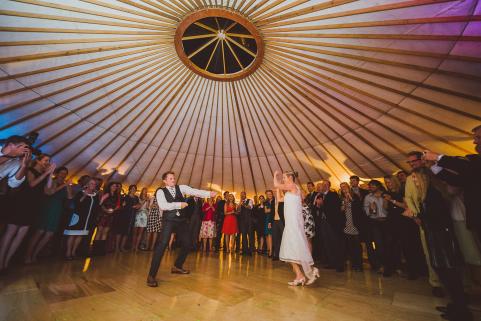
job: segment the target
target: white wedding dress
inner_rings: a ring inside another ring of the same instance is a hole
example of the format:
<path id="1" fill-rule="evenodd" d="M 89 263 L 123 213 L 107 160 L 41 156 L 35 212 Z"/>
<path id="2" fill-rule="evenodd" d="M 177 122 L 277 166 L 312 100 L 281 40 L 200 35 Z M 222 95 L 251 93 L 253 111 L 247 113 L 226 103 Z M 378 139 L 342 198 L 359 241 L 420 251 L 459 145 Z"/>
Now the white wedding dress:
<path id="1" fill-rule="evenodd" d="M 302 210 L 302 204 L 301 193 L 298 186 L 297 188 L 297 193 L 286 192 L 284 198 L 284 210 L 285 226 L 282 238 L 279 257 L 282 261 L 300 264 L 306 276 L 309 278 L 313 278 L 313 259 L 308 246 L 308 242 L 304 228 L 304 220 Z"/>

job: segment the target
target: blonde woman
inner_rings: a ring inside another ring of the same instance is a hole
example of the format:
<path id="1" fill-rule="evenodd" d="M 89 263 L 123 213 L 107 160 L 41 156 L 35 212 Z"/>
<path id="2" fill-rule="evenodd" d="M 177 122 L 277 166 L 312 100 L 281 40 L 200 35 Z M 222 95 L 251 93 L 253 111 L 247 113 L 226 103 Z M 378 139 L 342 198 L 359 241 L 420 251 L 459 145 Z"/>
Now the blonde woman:
<path id="1" fill-rule="evenodd" d="M 280 174 L 277 170 L 274 174 L 274 185 L 277 189 L 286 191 L 284 195 L 284 210 L 285 226 L 282 238 L 279 255 L 280 260 L 290 263 L 295 274 L 295 280 L 288 282 L 289 286 L 307 285 L 311 284 L 320 276 L 317 268 L 313 267 L 314 263 L 309 247 L 304 228 L 304 220 L 302 210 L 302 197 L 300 187 L 294 182 L 297 176 L 297 172 L 285 172 L 282 177 L 281 181 Z"/>
<path id="2" fill-rule="evenodd" d="M 150 201 L 147 192 L 147 188 L 143 187 L 141 191 L 139 198 L 139 203 L 140 207 L 137 211 L 135 218 L 132 246 L 135 253 L 139 249 L 140 241 L 141 243 L 142 236 L 147 226 L 148 214 L 149 211 L 148 208 Z"/>

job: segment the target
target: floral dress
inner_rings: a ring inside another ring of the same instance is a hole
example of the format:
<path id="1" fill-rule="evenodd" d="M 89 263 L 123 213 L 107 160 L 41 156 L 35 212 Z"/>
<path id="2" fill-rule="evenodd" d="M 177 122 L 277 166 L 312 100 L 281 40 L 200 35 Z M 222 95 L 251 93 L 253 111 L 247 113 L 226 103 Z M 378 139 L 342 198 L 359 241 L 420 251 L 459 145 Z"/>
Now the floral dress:
<path id="1" fill-rule="evenodd" d="M 216 206 L 215 205 L 211 205 L 207 202 L 203 204 L 202 210 L 204 214 L 200 231 L 200 238 L 214 238 L 216 234 L 216 230 L 215 226 L 214 215 Z"/>
<path id="2" fill-rule="evenodd" d="M 143 200 L 139 199 L 141 206 L 138 210 L 136 214 L 135 221 L 135 227 L 138 227 L 143 228 L 147 227 L 148 215 L 148 211 L 149 213 L 148 207 L 149 199 L 147 199 Z"/>

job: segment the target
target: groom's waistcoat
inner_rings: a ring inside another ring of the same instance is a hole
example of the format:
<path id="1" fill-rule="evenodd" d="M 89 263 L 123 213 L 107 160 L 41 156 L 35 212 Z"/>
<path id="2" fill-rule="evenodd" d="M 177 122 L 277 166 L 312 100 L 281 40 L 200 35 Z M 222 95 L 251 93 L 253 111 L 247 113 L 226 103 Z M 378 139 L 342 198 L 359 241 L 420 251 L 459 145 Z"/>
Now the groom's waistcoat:
<path id="1" fill-rule="evenodd" d="M 186 219 L 186 216 L 185 209 L 174 209 L 176 210 L 164 211 L 163 211 L 162 215 L 162 219 L 164 220 L 177 221 L 182 221 Z M 175 185 L 175 190 L 176 192 L 175 199 L 170 192 L 167 187 L 161 188 L 158 189 L 162 190 L 165 196 L 165 198 L 168 203 L 181 202 L 185 202 L 185 199 L 178 185 Z"/>

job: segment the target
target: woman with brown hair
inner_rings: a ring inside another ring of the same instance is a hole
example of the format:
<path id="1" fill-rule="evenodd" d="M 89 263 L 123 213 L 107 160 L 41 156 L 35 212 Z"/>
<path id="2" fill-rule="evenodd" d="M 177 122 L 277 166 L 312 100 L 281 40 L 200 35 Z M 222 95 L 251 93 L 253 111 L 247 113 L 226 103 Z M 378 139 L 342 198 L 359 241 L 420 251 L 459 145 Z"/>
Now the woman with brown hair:
<path id="1" fill-rule="evenodd" d="M 106 244 L 107 238 L 111 228 L 114 216 L 117 215 L 121 208 L 121 185 L 116 182 L 110 182 L 106 187 L 102 196 L 100 200 L 99 219 L 98 217 L 97 230 L 93 247 L 94 255 L 105 255 L 106 251 Z"/>
<path id="2" fill-rule="evenodd" d="M 0 271 L 8 268 L 10 260 L 24 239 L 29 229 L 35 222 L 39 214 L 45 196 L 44 192 L 44 188 L 48 180 L 48 176 L 52 174 L 55 169 L 55 164 L 50 163 L 50 156 L 45 154 L 40 154 L 33 161 L 27 172 L 25 180 L 20 187 L 9 192 L 7 204 L 7 225 L 0 241 Z"/>
<path id="3" fill-rule="evenodd" d="M 229 194 L 224 207 L 224 214 L 225 216 L 222 229 L 222 232 L 226 241 L 227 252 L 230 253 L 232 248 L 231 243 L 231 238 L 235 240 L 235 235 L 239 232 L 238 227 L 236 214 L 237 210 L 237 206 L 235 202 L 235 198 L 233 194 Z"/>
<path id="4" fill-rule="evenodd" d="M 60 167 L 55 169 L 53 176 L 50 176 L 44 188 L 44 191 L 46 195 L 44 203 L 40 212 L 37 230 L 31 239 L 29 243 L 25 260 L 26 264 L 36 262 L 38 254 L 47 244 L 52 238 L 59 227 L 62 214 L 64 213 L 65 207 L 65 202 L 68 198 L 70 201 L 73 197 L 71 180 L 66 181 L 68 171 L 66 167 Z"/>
<path id="5" fill-rule="evenodd" d="M 215 220 L 214 216 L 216 208 L 216 202 L 214 198 L 208 198 L 202 207 L 203 216 L 202 221 L 200 232 L 200 237 L 203 243 L 203 252 L 212 251 L 212 245 L 213 247 L 212 241 L 216 234 L 215 227 Z M 207 241 L 209 241 L 209 247 L 207 247 Z"/>
<path id="6" fill-rule="evenodd" d="M 78 191 L 74 198 L 74 210 L 70 218 L 69 223 L 63 234 L 67 236 L 67 247 L 65 257 L 68 261 L 77 258 L 77 250 L 83 238 L 89 235 L 94 226 L 95 218 L 99 204 L 99 198 L 97 190 L 97 181 L 93 178 L 89 178 L 82 187 L 82 190 Z"/>
<path id="7" fill-rule="evenodd" d="M 149 211 L 146 230 L 147 230 L 147 251 L 153 251 L 156 243 L 157 243 L 157 239 L 162 227 L 162 211 L 160 211 L 157 202 L 155 194 L 150 200 L 149 205 Z"/>
<path id="8" fill-rule="evenodd" d="M 132 243 L 132 248 L 135 253 L 139 248 L 140 243 L 144 232 L 147 226 L 148 214 L 148 206 L 150 200 L 147 193 L 147 188 L 143 187 L 141 191 L 139 198 L 139 204 L 140 206 L 136 213 L 135 219 L 133 236 Z"/>
<path id="9" fill-rule="evenodd" d="M 340 184 L 340 196 L 342 203 L 341 210 L 345 217 L 345 225 L 343 230 L 346 247 L 346 253 L 349 258 L 353 270 L 359 272 L 363 270 L 362 263 L 362 250 L 360 240 L 360 236 L 367 219 L 363 212 L 363 206 L 360 198 L 357 194 L 353 193 L 348 183 L 344 182 Z"/>

